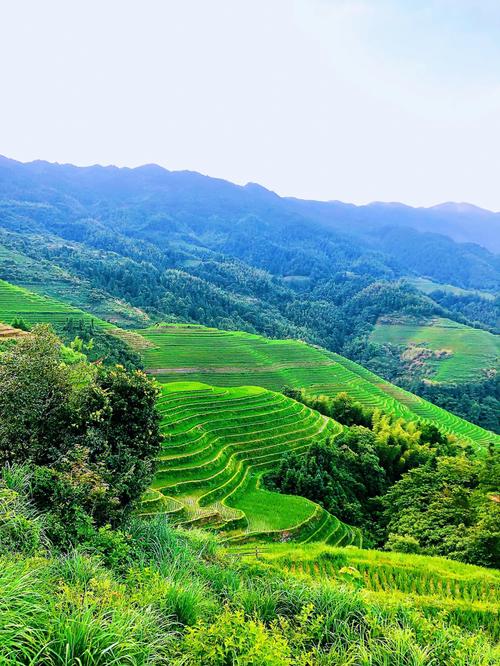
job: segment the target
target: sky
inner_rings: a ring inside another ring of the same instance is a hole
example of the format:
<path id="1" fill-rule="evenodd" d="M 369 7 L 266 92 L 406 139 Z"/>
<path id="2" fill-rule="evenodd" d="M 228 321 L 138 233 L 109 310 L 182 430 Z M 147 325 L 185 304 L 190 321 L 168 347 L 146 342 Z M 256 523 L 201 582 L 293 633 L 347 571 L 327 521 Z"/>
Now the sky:
<path id="1" fill-rule="evenodd" d="M 500 208 L 500 1 L 489 0 L 0 0 L 0 154 L 23 161 L 38 159 L 84 165 L 99 163 L 130 167 L 153 162 L 172 170 L 188 169 L 240 183 L 257 182 L 282 195 L 353 202 L 398 201 L 424 207 L 446 201 L 466 201 L 498 212 Z"/>

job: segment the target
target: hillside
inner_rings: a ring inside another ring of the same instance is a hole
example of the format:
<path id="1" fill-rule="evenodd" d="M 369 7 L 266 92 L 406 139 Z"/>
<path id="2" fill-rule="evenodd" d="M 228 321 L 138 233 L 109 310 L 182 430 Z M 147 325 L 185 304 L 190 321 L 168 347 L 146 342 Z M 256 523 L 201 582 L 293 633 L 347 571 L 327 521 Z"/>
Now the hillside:
<path id="1" fill-rule="evenodd" d="M 363 590 L 366 598 L 383 602 L 391 599 L 394 604 L 398 599 L 404 599 L 429 617 L 436 617 L 438 613 L 444 613 L 458 625 L 470 629 L 485 629 L 497 641 L 500 637 L 500 625 L 498 617 L 498 609 L 500 602 L 500 574 L 496 569 L 485 575 L 483 568 L 451 562 L 443 558 L 365 550 L 353 548 L 345 549 L 319 544 L 289 546 L 285 544 L 261 546 L 257 558 L 254 550 L 241 548 L 236 550 L 245 561 L 264 561 L 288 572 L 302 580 L 307 579 L 324 582 L 337 579 L 352 580 Z"/>
<path id="2" fill-rule="evenodd" d="M 162 429 L 165 437 L 152 490 L 148 493 L 141 510 L 148 513 L 164 512 L 182 526 L 204 525 L 222 530 L 230 542 L 254 539 L 282 539 L 284 534 L 300 542 L 320 540 L 335 544 L 361 542 L 357 532 L 349 528 L 309 500 L 268 492 L 260 487 L 260 477 L 287 453 L 306 450 L 312 442 L 335 436 L 342 429 L 339 424 L 284 396 L 256 387 L 222 389 L 192 382 L 178 382 L 164 385 L 159 402 Z"/>
<path id="3" fill-rule="evenodd" d="M 296 340 L 270 340 L 260 336 L 184 324 L 125 330 L 59 302 L 1 282 L 0 321 L 15 315 L 31 325 L 40 320 L 77 334 L 83 317 L 89 317 L 91 334 L 136 347 L 160 388 L 143 374 L 103 358 L 91 363 L 92 346 L 80 345 L 76 366 L 50 328 L 19 334 L 7 323 L 0 328 L 19 337 L 0 351 L 0 455 L 5 463 L 0 474 L 0 662 L 56 666 L 64 663 L 201 664 L 245 663 L 266 665 L 376 663 L 494 666 L 498 663 L 498 502 L 498 455 L 490 444 L 499 439 L 395 387 L 344 357 Z M 286 383 L 332 394 L 344 389 L 368 406 L 381 406 L 392 416 L 405 416 L 407 426 L 396 421 L 387 439 L 367 426 L 343 425 L 304 403 L 270 389 Z M 472 445 L 467 448 L 414 421 L 419 410 L 430 410 L 428 419 Z M 278 492 L 270 477 L 287 478 L 294 469 L 307 486 Z M 323 487 L 326 471 L 330 478 L 328 492 L 312 501 L 310 492 Z M 484 565 L 488 569 L 431 556 L 437 554 Z M 299 473 L 305 460 L 313 464 L 309 478 Z M 395 553 L 359 549 L 360 545 L 377 545 Z M 325 466 L 332 455 L 336 468 Z"/>
<path id="4" fill-rule="evenodd" d="M 495 376 L 499 368 L 500 338 L 484 330 L 471 328 L 445 318 L 436 318 L 421 322 L 403 318 L 394 320 L 386 319 L 379 321 L 370 336 L 371 340 L 379 344 L 389 343 L 402 348 L 402 358 L 411 362 L 417 375 L 420 372 L 432 382 L 443 383 L 457 383 L 474 381 L 479 377 Z"/>
<path id="5" fill-rule="evenodd" d="M 371 407 L 375 406 L 408 420 L 427 419 L 446 431 L 484 447 L 491 439 L 491 433 L 385 381 L 361 366 L 337 354 L 294 340 L 271 340 L 255 335 L 238 332 L 228 332 L 191 325 L 166 325 L 127 331 L 53 298 L 33 293 L 0 280 L 0 321 L 9 326 L 18 317 L 28 324 L 49 323 L 59 331 L 66 330 L 79 332 L 83 324 L 95 330 L 113 334 L 126 349 L 132 347 L 142 355 L 146 368 L 162 382 L 177 381 L 185 375 L 191 380 L 218 386 L 233 386 L 256 385 L 278 392 L 286 385 L 311 389 L 316 394 L 332 395 L 344 391 L 363 404 Z M 489 335 L 477 330 L 477 334 Z"/>
<path id="6" fill-rule="evenodd" d="M 23 319 L 27 324 L 46 323 L 50 324 L 56 329 L 60 329 L 70 321 L 79 322 L 90 324 L 97 329 L 108 330 L 114 328 L 111 324 L 81 310 L 48 296 L 41 296 L 24 288 L 15 286 L 0 279 L 0 321 L 10 325 L 16 319 Z"/>
<path id="7" fill-rule="evenodd" d="M 498 302 L 481 295 L 500 291 L 500 269 L 497 255 L 479 244 L 497 228 L 498 216 L 462 207 L 439 210 L 380 204 L 359 207 L 333 202 L 303 201 L 281 197 L 253 183 L 244 187 L 192 172 L 171 172 L 151 164 L 133 169 L 95 166 L 82 168 L 39 161 L 27 164 L 0 158 L 0 279 L 57 299 L 122 327 L 143 327 L 159 321 L 196 323 L 231 330 L 242 330 L 275 338 L 303 339 L 357 361 L 389 381 L 428 398 L 425 385 L 412 383 L 412 376 L 402 367 L 394 350 L 370 342 L 369 336 L 380 316 L 440 317 L 493 331 L 498 331 Z M 500 429 L 496 416 L 500 399 L 480 380 L 460 384 L 459 393 L 451 397 L 440 392 L 432 396 L 432 401 L 486 428 Z M 422 279 L 439 286 L 428 295 L 419 289 Z M 453 221 L 460 225 L 461 237 L 452 238 Z"/>
<path id="8" fill-rule="evenodd" d="M 463 289 L 449 284 L 445 284 L 437 282 L 424 278 L 410 278 L 407 280 L 421 292 L 431 295 L 437 291 L 441 291 L 459 296 L 477 296 L 486 300 L 494 300 L 495 296 L 493 293 L 487 291 Z"/>
<path id="9" fill-rule="evenodd" d="M 239 332 L 228 332 L 196 326 L 166 326 L 137 331 L 152 345 L 141 350 L 147 370 L 162 382 L 177 381 L 182 378 L 222 386 L 258 385 L 279 392 L 283 386 L 304 387 L 317 394 L 333 395 L 343 390 L 366 406 L 380 408 L 389 413 L 410 420 L 425 419 L 460 438 L 466 438 L 480 448 L 492 441 L 500 441 L 498 436 L 463 420 L 383 380 L 357 364 L 336 354 L 294 340 L 272 340 Z"/>
<path id="10" fill-rule="evenodd" d="M 376 406 L 392 414 L 409 419 L 421 418 L 436 422 L 444 430 L 483 446 L 491 440 L 492 434 L 384 381 L 359 365 L 341 356 L 295 340 L 271 340 L 247 333 L 221 331 L 200 326 L 172 325 L 127 331 L 50 297 L 42 296 L 0 280 L 0 322 L 9 325 L 17 318 L 24 319 L 28 324 L 49 323 L 59 331 L 72 321 L 78 326 L 83 322 L 96 329 L 110 333 L 138 351 L 143 356 L 146 368 L 162 382 L 177 381 L 184 375 L 191 380 L 218 386 L 241 386 L 252 384 L 276 391 L 287 385 L 312 389 L 316 393 L 330 395 L 344 391 L 367 406 Z"/>
<path id="11" fill-rule="evenodd" d="M 121 300 L 108 294 L 101 289 L 94 288 L 88 279 L 76 276 L 67 270 L 42 257 L 36 258 L 28 256 L 21 251 L 16 251 L 0 244 L 0 278 L 12 284 L 25 288 L 42 296 L 49 296 L 69 305 L 89 312 L 101 319 L 112 322 L 120 326 L 143 325 L 150 322 L 149 317 L 139 309 L 135 308 Z"/>

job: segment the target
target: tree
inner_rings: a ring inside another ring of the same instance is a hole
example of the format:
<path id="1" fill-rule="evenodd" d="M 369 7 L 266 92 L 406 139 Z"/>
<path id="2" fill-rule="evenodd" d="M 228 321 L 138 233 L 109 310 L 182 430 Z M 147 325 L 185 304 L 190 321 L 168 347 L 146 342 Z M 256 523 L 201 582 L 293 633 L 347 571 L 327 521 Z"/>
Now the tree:
<path id="1" fill-rule="evenodd" d="M 469 562 L 489 566 L 498 566 L 500 559 L 500 512 L 496 502 L 491 500 L 479 484 L 486 462 L 478 460 L 470 460 L 464 456 L 432 458 L 425 466 L 411 470 L 392 486 L 382 499 L 387 530 L 391 536 L 387 546 L 391 546 L 397 535 L 404 537 L 410 536 L 417 540 L 425 554 L 443 555 Z"/>
<path id="2" fill-rule="evenodd" d="M 48 326 L 38 326 L 12 349 L 0 357 L 0 452 L 2 463 L 29 463 L 33 471 L 32 488 L 33 498 L 37 506 L 52 515 L 52 534 L 60 543 L 75 542 L 90 529 L 109 523 L 116 526 L 126 516 L 151 482 L 161 439 L 156 401 L 159 389 L 140 371 L 129 372 L 121 366 L 109 367 L 91 365 L 83 359 L 75 365 L 67 365 L 63 360 L 60 341 Z"/>
<path id="3" fill-rule="evenodd" d="M 155 384 L 141 371 L 127 372 L 121 365 L 113 368 L 101 368 L 97 376 L 97 384 L 107 397 L 107 417 L 93 433 L 98 435 L 99 443 L 104 445 L 104 450 L 96 449 L 92 455 L 92 459 L 104 459 L 106 468 L 106 480 L 116 489 L 121 506 L 127 506 L 142 495 L 151 481 L 154 473 L 155 457 L 158 453 L 162 439 L 156 403 L 159 391 Z"/>
<path id="4" fill-rule="evenodd" d="M 354 427 L 346 430 L 335 439 L 313 444 L 305 456 L 290 455 L 283 458 L 276 472 L 268 475 L 267 482 L 271 487 L 285 493 L 301 495 L 317 502 L 333 514 L 345 521 L 355 525 L 365 525 L 370 517 L 370 498 L 382 493 L 385 488 L 385 473 L 379 464 L 374 448 L 374 435 L 364 427 Z"/>
<path id="5" fill-rule="evenodd" d="M 40 325 L 35 327 L 32 334 L 21 338 L 17 343 L 0 357 L 0 464 L 29 461 L 36 464 L 45 464 L 55 459 L 70 445 L 71 435 L 71 416 L 74 393 L 79 390 L 72 380 L 72 371 L 60 361 L 61 342 L 47 325 Z"/>

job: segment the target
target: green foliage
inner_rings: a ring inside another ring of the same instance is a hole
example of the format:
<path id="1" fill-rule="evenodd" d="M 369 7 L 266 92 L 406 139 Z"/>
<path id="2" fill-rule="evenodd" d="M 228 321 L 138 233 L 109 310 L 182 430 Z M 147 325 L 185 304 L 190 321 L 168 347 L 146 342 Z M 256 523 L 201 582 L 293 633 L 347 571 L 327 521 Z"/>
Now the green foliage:
<path id="1" fill-rule="evenodd" d="M 4 481 L 0 481 L 0 554 L 12 552 L 19 552 L 25 555 L 35 555 L 41 547 L 43 535 L 41 522 L 23 495 L 7 487 Z"/>
<path id="2" fill-rule="evenodd" d="M 283 393 L 348 426 L 356 425 L 368 427 L 372 431 L 373 437 L 371 444 L 376 450 L 378 462 L 384 469 L 389 482 L 393 482 L 409 469 L 426 461 L 438 453 L 454 454 L 458 450 L 453 438 L 444 434 L 436 425 L 427 421 L 415 422 L 396 417 L 377 408 L 367 408 L 344 392 L 331 397 L 324 395 L 317 396 L 304 390 L 285 387 Z M 363 430 L 352 431 L 352 440 L 360 436 Z M 365 439 L 369 435 L 365 432 Z"/>
<path id="3" fill-rule="evenodd" d="M 319 503 L 331 513 L 353 525 L 365 525 L 369 499 L 378 495 L 385 489 L 385 472 L 380 466 L 374 445 L 375 441 L 373 435 L 363 427 L 342 432 L 335 440 L 313 444 L 304 456 L 290 454 L 284 458 L 278 468 L 267 476 L 267 482 L 271 488 L 275 488 L 284 493 L 301 495 Z"/>
<path id="4" fill-rule="evenodd" d="M 26 331 L 26 332 L 31 330 L 31 328 L 27 322 L 22 318 L 18 317 L 15 317 L 11 323 L 12 327 L 19 330 Z"/>
<path id="5" fill-rule="evenodd" d="M 468 562 L 498 567 L 500 563 L 500 506 L 490 499 L 480 481 L 482 470 L 494 460 L 472 461 L 464 457 L 441 457 L 409 472 L 390 488 L 383 499 L 388 533 L 405 537 L 409 535 L 416 539 L 425 553 L 450 556 Z M 394 535 L 388 545 L 394 542 Z"/>
<path id="6" fill-rule="evenodd" d="M 60 331 L 61 338 L 69 344 L 71 348 L 84 354 L 90 362 L 98 362 L 110 366 L 121 365 L 128 370 L 141 369 L 143 364 L 138 353 L 116 335 L 111 334 L 108 330 L 103 330 L 94 324 L 93 318 L 89 321 L 82 317 L 81 319 L 69 318 Z"/>
<path id="7" fill-rule="evenodd" d="M 414 536 L 394 534 L 390 533 L 386 545 L 387 550 L 396 552 L 414 554 L 418 554 L 422 550 L 418 541 Z"/>
<path id="8" fill-rule="evenodd" d="M 314 394 L 302 388 L 292 388 L 287 386 L 282 389 L 283 394 L 303 403 L 325 415 L 347 426 L 358 425 L 367 427 L 371 427 L 372 423 L 373 409 L 364 406 L 359 402 L 355 400 L 344 391 L 340 392 L 333 396 L 321 395 Z"/>
<path id="9" fill-rule="evenodd" d="M 2 462 L 29 463 L 31 467 L 30 495 L 35 505 L 47 513 L 47 530 L 53 542 L 64 548 L 89 538 L 97 527 L 122 521 L 151 482 L 161 438 L 156 407 L 157 389 L 141 371 L 127 372 L 121 365 L 113 368 L 91 366 L 83 358 L 76 364 L 67 365 L 61 358 L 61 342 L 46 325 L 40 325 L 0 358 L 0 450 Z"/>
<path id="10" fill-rule="evenodd" d="M 73 551 L 63 556 L 48 552 L 47 557 L 27 558 L 16 554 L 0 556 L 0 662 L 38 666 L 132 664 L 139 666 L 162 664 L 263 664 L 327 664 L 366 663 L 407 665 L 423 654 L 437 666 L 494 666 L 499 656 L 493 638 L 500 629 L 495 621 L 498 575 L 475 567 L 433 559 L 397 554 L 308 546 L 296 547 L 291 558 L 297 567 L 313 556 L 323 572 L 326 562 L 336 567 L 329 576 L 317 581 L 283 572 L 291 546 L 276 546 L 278 559 L 264 553 L 270 564 L 260 561 L 248 564 L 223 553 L 209 533 L 174 530 L 160 517 L 148 521 L 134 519 L 123 531 L 106 530 L 105 543 L 112 544 L 113 558 L 108 558 L 95 540 L 95 550 Z M 434 595 L 441 594 L 442 608 L 438 613 L 423 587 L 421 600 L 415 590 L 403 598 L 388 587 L 384 593 L 359 590 L 360 575 L 354 572 L 362 571 L 361 581 L 369 580 L 368 571 L 375 572 L 375 579 L 404 587 L 403 574 L 414 582 L 432 575 Z M 445 600 L 456 589 L 459 598 Z M 389 565 L 393 565 L 393 578 L 389 578 Z M 482 599 L 490 595 L 489 607 Z M 434 581 L 443 581 L 442 589 Z"/>
<path id="11" fill-rule="evenodd" d="M 114 486 L 120 505 L 127 506 L 142 495 L 150 483 L 155 468 L 154 457 L 158 454 L 162 437 L 159 428 L 159 417 L 155 404 L 160 390 L 140 371 L 129 373 L 122 367 L 117 366 L 109 369 L 103 368 L 97 377 L 98 387 L 106 397 L 106 408 L 109 415 L 100 426 L 98 432 L 97 450 L 93 455 L 103 461 L 107 468 L 106 481 Z"/>
<path id="12" fill-rule="evenodd" d="M 222 666 L 236 663 L 247 666 L 288 666 L 292 664 L 290 647 L 286 638 L 283 634 L 283 627 L 275 623 L 268 628 L 260 620 L 246 619 L 242 611 L 235 611 L 225 610 L 214 623 L 208 624 L 203 622 L 194 629 L 189 630 L 185 637 L 182 649 L 189 655 L 186 663 L 191 665 Z"/>
<path id="13" fill-rule="evenodd" d="M 22 462 L 27 459 L 36 464 L 43 464 L 48 461 L 56 459 L 68 446 L 68 425 L 72 421 L 71 414 L 74 396 L 80 389 L 75 386 L 73 371 L 62 363 L 60 359 L 61 343 L 54 333 L 46 326 L 35 327 L 33 334 L 20 339 L 17 344 L 0 357 L 0 458 L 0 463 L 13 462 Z"/>
<path id="14" fill-rule="evenodd" d="M 363 525 L 365 536 L 380 544 L 387 539 L 386 549 L 406 552 L 439 554 L 489 566 L 498 566 L 500 554 L 500 526 L 498 502 L 493 501 L 498 495 L 498 454 L 492 444 L 486 459 L 469 459 L 470 451 L 447 438 L 432 424 L 395 419 L 375 408 L 371 413 L 371 430 L 358 426 L 347 428 L 332 442 L 312 446 L 305 455 L 290 455 L 266 478 L 270 487 L 284 493 L 301 495 L 319 503 L 350 524 Z M 337 400 L 322 396 L 316 398 L 303 391 L 287 389 L 289 393 L 329 414 L 340 404 L 342 417 L 349 421 L 355 412 L 360 419 L 367 418 L 360 407 L 344 396 Z"/>

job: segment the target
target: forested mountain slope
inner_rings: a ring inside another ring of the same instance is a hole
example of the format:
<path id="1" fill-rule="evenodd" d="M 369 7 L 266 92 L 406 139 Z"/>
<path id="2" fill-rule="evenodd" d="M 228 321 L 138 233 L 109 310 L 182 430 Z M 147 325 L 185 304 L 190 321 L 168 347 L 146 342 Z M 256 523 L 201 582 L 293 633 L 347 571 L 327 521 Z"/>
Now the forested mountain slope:
<path id="1" fill-rule="evenodd" d="M 127 254 L 127 240 L 141 238 L 164 250 L 173 243 L 192 245 L 197 249 L 224 253 L 280 276 L 301 275 L 313 278 L 334 274 L 343 269 L 368 262 L 373 273 L 378 265 L 379 275 L 392 276 L 411 273 L 432 275 L 433 262 L 442 282 L 445 269 L 452 283 L 481 288 L 498 287 L 499 269 L 498 258 L 478 246 L 456 244 L 450 240 L 454 211 L 445 210 L 450 222 L 444 227 L 428 221 L 440 217 L 435 210 L 413 209 L 404 206 L 376 204 L 360 207 L 337 203 L 312 202 L 283 198 L 253 183 L 243 187 L 192 172 L 170 172 L 152 164 L 130 170 L 98 166 L 82 168 L 39 162 L 23 164 L 2 157 L 0 164 L 0 191 L 3 226 L 53 232 L 68 240 L 79 240 Z M 458 211 L 455 222 L 469 229 L 467 240 L 481 243 L 483 235 L 474 216 L 464 226 L 464 213 Z M 497 215 L 486 213 L 490 237 L 497 237 L 500 225 Z M 400 250 L 411 250 L 411 256 L 401 257 Z M 436 230 L 448 236 L 427 233 Z M 252 245 L 246 242 L 251 235 Z"/>
<path id="2" fill-rule="evenodd" d="M 392 205 L 355 206 L 283 198 L 253 183 L 244 187 L 191 172 L 170 172 L 152 164 L 134 169 L 95 166 L 83 168 L 39 162 L 25 164 L 0 158 L 0 279 L 49 295 L 121 326 L 142 327 L 156 321 L 193 322 L 229 330 L 242 330 L 271 337 L 303 339 L 354 359 L 386 379 L 425 396 L 429 388 L 414 376 L 394 345 L 377 345 L 368 338 L 380 317 L 401 315 L 424 318 L 439 317 L 496 331 L 498 301 L 481 298 L 482 290 L 498 294 L 500 282 L 500 258 L 480 245 L 459 243 L 430 229 L 448 233 L 456 214 L 465 239 L 483 242 L 486 228 L 498 235 L 498 217 L 484 213 L 467 218 L 467 209 L 424 210 Z M 433 393 L 432 400 L 487 428 L 496 428 L 493 415 L 499 406 L 497 380 L 480 376 L 477 381 Z M 424 294 L 405 280 L 428 279 L 469 291 L 465 294 Z M 486 396 L 492 396 L 493 404 L 485 405 Z M 447 224 L 434 222 L 445 217 Z"/>

